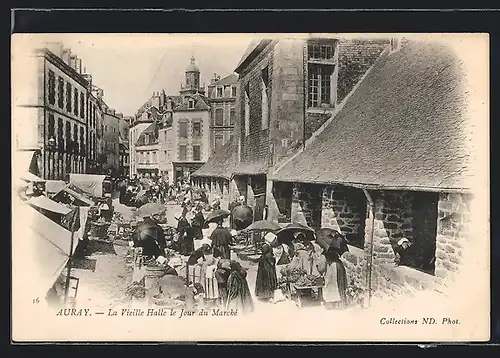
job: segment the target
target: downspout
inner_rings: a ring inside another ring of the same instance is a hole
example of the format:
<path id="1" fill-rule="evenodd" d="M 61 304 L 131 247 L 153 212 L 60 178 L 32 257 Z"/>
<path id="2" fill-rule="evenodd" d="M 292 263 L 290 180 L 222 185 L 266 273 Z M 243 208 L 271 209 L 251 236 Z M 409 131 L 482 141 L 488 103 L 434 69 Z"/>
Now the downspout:
<path id="1" fill-rule="evenodd" d="M 368 290 L 368 307 L 372 306 L 371 305 L 372 291 L 372 275 L 373 257 L 374 249 L 373 251 L 374 228 L 375 216 L 374 207 L 374 203 L 372 198 L 370 194 L 367 189 L 362 189 L 367 199 L 369 205 L 371 216 L 371 220 L 369 237 L 370 247 L 370 254 L 368 264 L 368 274 L 367 278 Z"/>

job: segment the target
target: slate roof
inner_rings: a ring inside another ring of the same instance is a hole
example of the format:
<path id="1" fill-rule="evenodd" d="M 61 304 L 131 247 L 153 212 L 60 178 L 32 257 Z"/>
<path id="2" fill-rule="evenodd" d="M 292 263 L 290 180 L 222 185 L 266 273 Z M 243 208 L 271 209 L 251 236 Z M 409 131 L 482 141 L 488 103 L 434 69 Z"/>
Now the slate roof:
<path id="1" fill-rule="evenodd" d="M 195 100 L 195 103 L 194 108 L 190 109 L 188 107 L 188 102 L 187 98 L 186 101 L 173 109 L 176 111 L 182 111 L 203 110 L 207 110 L 211 107 L 208 104 L 208 99 L 205 97 L 201 95 L 197 94 L 190 96 L 186 96 Z"/>
<path id="2" fill-rule="evenodd" d="M 233 175 L 257 175 L 266 174 L 267 172 L 267 162 L 262 161 L 259 161 L 255 162 L 241 162 L 235 167 L 233 171 Z"/>
<path id="3" fill-rule="evenodd" d="M 151 145 L 156 143 L 158 138 L 158 124 L 155 122 L 153 122 L 141 133 L 136 142 L 136 146 L 139 146 L 146 145 L 145 141 L 145 135 L 151 135 L 152 133 L 154 140 L 149 142 L 147 145 Z"/>
<path id="4" fill-rule="evenodd" d="M 241 68 L 247 61 L 254 51 L 258 49 L 260 47 L 261 49 L 268 45 L 271 41 L 270 39 L 255 39 L 257 40 L 252 40 L 247 48 L 235 69 L 234 72 L 239 73 L 241 69 Z"/>
<path id="5" fill-rule="evenodd" d="M 192 174 L 190 176 L 199 177 L 215 177 L 229 179 L 231 178 L 233 171 L 236 165 L 234 154 L 237 150 L 237 146 L 233 138 L 235 137 L 231 137 L 231 138 L 221 149 L 221 150 L 212 155 L 203 166 Z"/>
<path id="6" fill-rule="evenodd" d="M 235 73 L 233 73 L 219 80 L 212 84 L 210 85 L 212 86 L 216 86 L 231 85 L 236 84 L 239 76 Z"/>
<path id="7" fill-rule="evenodd" d="M 467 111 L 467 91 L 465 87 L 465 74 L 458 59 L 452 50 L 441 43 L 427 42 L 410 42 L 389 56 L 386 52 L 333 119 L 308 147 L 271 177 L 278 181 L 318 183 L 335 183 L 373 186 L 377 188 L 440 191 L 444 189 L 470 189 L 470 164 L 472 160 L 466 147 L 470 139 Z"/>

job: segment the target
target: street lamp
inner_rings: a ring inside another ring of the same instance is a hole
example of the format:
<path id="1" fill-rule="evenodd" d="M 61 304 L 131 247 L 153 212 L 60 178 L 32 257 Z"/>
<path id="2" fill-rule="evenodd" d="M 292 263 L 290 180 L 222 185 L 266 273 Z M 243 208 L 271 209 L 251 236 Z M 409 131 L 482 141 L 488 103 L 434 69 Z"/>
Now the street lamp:
<path id="1" fill-rule="evenodd" d="M 56 141 L 54 137 L 50 137 L 48 141 L 48 147 L 51 149 L 55 148 L 56 144 Z"/>

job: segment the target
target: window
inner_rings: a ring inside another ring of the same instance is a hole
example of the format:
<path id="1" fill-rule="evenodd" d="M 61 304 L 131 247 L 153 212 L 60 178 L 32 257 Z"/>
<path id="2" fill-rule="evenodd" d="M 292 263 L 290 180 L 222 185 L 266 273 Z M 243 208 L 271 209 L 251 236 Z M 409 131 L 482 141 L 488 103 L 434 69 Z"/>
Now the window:
<path id="1" fill-rule="evenodd" d="M 48 128 L 48 138 L 54 137 L 55 133 L 55 124 L 54 115 L 50 114 L 49 113 Z"/>
<path id="2" fill-rule="evenodd" d="M 309 59 L 320 60 L 332 60 L 334 55 L 334 50 L 333 45 L 329 44 L 312 42 L 308 42 L 308 57 Z"/>
<path id="3" fill-rule="evenodd" d="M 230 108 L 230 125 L 234 125 L 235 123 L 235 119 L 236 115 L 235 108 Z"/>
<path id="4" fill-rule="evenodd" d="M 64 80 L 60 75 L 58 78 L 58 104 L 59 108 L 63 109 L 64 107 Z"/>
<path id="5" fill-rule="evenodd" d="M 79 148 L 78 147 L 78 127 L 75 123 L 73 126 L 73 148 L 72 148 L 75 153 L 78 152 Z"/>
<path id="6" fill-rule="evenodd" d="M 193 137 L 200 137 L 201 135 L 201 123 L 199 122 L 194 122 L 193 125 Z"/>
<path id="7" fill-rule="evenodd" d="M 152 161 L 153 163 L 157 163 L 157 154 L 158 153 L 154 152 L 152 154 L 153 159 Z"/>
<path id="8" fill-rule="evenodd" d="M 56 84 L 55 79 L 55 75 L 53 71 L 49 70 L 48 73 L 48 98 L 49 104 L 55 105 L 55 90 Z"/>
<path id="9" fill-rule="evenodd" d="M 216 134 L 215 136 L 215 140 L 214 151 L 218 153 L 223 146 L 223 135 L 219 134 Z"/>
<path id="10" fill-rule="evenodd" d="M 315 108 L 331 107 L 335 105 L 336 101 L 336 73 L 335 68 L 337 60 L 335 54 L 336 41 L 328 40 L 308 41 L 308 108 Z"/>
<path id="11" fill-rule="evenodd" d="M 60 150 L 63 150 L 64 148 L 64 127 L 63 129 L 64 123 L 62 118 L 58 118 L 58 126 L 57 133 L 58 131 L 57 138 L 57 143 Z"/>
<path id="12" fill-rule="evenodd" d="M 179 122 L 179 137 L 182 138 L 187 138 L 188 136 L 187 126 L 187 122 L 185 121 L 181 121 L 183 122 Z"/>
<path id="13" fill-rule="evenodd" d="M 67 83 L 66 86 L 66 94 L 67 92 L 66 101 L 66 109 L 70 114 L 72 111 L 72 87 L 71 83 Z"/>
<path id="14" fill-rule="evenodd" d="M 200 161 L 201 159 L 201 150 L 199 145 L 194 145 L 193 148 L 193 160 L 196 161 Z"/>
<path id="15" fill-rule="evenodd" d="M 232 86 L 231 89 L 231 97 L 236 97 L 236 88 L 237 90 L 236 86 Z"/>
<path id="16" fill-rule="evenodd" d="M 187 149 L 186 145 L 180 145 L 179 148 L 179 160 L 184 161 L 187 159 Z"/>
<path id="17" fill-rule="evenodd" d="M 85 102 L 84 93 L 82 92 L 80 96 L 80 116 L 83 120 L 85 117 L 85 108 L 84 110 Z"/>
<path id="18" fill-rule="evenodd" d="M 216 91 L 216 97 L 218 98 L 223 97 L 223 87 L 221 86 L 217 86 Z"/>
<path id="19" fill-rule="evenodd" d="M 85 145 L 85 138 L 84 127 L 81 126 L 80 129 L 80 152 L 82 156 L 85 155 L 86 150 Z"/>
<path id="20" fill-rule="evenodd" d="M 189 109 L 193 109 L 194 107 L 194 100 L 190 99 L 188 101 L 188 107 Z"/>
<path id="21" fill-rule="evenodd" d="M 65 133 L 66 145 L 66 149 L 67 151 L 71 150 L 71 144 L 72 140 L 71 133 L 71 124 L 68 122 L 66 122 L 66 126 L 65 129 L 66 129 Z"/>
<path id="22" fill-rule="evenodd" d="M 261 106 L 262 104 L 261 119 L 261 128 L 263 129 L 267 129 L 268 127 L 268 114 L 269 110 L 268 97 L 268 90 L 269 82 L 268 71 L 268 67 L 266 66 L 262 71 L 261 77 L 262 95 L 262 99 Z"/>
<path id="23" fill-rule="evenodd" d="M 244 119 L 245 123 L 244 122 L 245 128 L 245 136 L 248 136 L 250 132 L 250 102 L 249 89 L 249 85 L 248 83 L 245 87 L 245 91 L 244 114 L 245 115 Z"/>
<path id="24" fill-rule="evenodd" d="M 224 125 L 223 116 L 223 108 L 216 108 L 215 113 L 215 125 L 218 126 L 222 126 Z"/>
<path id="25" fill-rule="evenodd" d="M 74 99 L 73 97 L 74 103 L 74 115 L 78 116 L 79 112 L 78 110 L 79 98 L 79 92 L 77 88 L 74 88 Z"/>
<path id="26" fill-rule="evenodd" d="M 314 107 L 319 108 L 322 104 L 326 104 L 330 107 L 331 97 L 331 77 L 333 73 L 334 66 L 325 65 L 309 64 L 309 72 L 308 76 L 309 90 L 309 98 L 308 107 Z"/>
<path id="27" fill-rule="evenodd" d="M 144 139 L 146 145 L 150 144 L 149 143 L 149 135 L 145 134 Z"/>

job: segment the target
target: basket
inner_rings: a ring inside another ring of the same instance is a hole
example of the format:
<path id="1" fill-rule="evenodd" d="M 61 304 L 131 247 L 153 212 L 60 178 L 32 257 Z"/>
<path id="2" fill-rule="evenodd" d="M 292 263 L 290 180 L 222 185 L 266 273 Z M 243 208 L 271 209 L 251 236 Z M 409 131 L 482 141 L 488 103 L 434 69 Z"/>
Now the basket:
<path id="1" fill-rule="evenodd" d="M 164 276 L 165 274 L 165 267 L 161 266 L 146 266 L 148 265 L 145 266 L 146 272 L 146 277 L 153 278 L 160 278 Z"/>
<path id="2" fill-rule="evenodd" d="M 107 236 L 108 229 L 110 225 L 109 223 L 100 223 L 95 222 L 91 223 L 91 236 L 99 238 L 106 238 Z"/>

